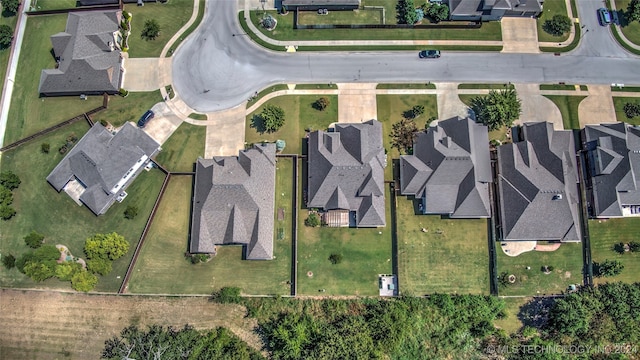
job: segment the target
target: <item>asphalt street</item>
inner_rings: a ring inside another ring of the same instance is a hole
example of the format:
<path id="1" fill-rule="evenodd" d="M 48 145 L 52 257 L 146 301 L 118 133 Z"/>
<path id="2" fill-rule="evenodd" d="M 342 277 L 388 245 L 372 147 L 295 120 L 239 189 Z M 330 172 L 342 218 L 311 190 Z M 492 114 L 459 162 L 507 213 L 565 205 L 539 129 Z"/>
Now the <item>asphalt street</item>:
<path id="1" fill-rule="evenodd" d="M 275 52 L 257 46 L 242 31 L 237 20 L 237 0 L 209 1 L 206 15 L 201 26 L 180 48 L 173 57 L 173 80 L 175 89 L 189 106 L 200 112 L 219 111 L 239 105 L 257 91 L 276 83 L 385 82 L 481 82 L 546 83 L 562 82 L 581 84 L 609 84 L 613 83 L 640 84 L 640 59 L 628 53 L 617 44 L 607 28 L 599 26 L 596 11 L 604 3 L 599 0 L 582 0 L 577 2 L 584 37 L 581 45 L 573 52 L 559 56 L 552 54 L 510 54 L 483 52 L 443 52 L 441 59 L 419 59 L 416 51 L 382 52 L 315 52 L 293 53 Z"/>

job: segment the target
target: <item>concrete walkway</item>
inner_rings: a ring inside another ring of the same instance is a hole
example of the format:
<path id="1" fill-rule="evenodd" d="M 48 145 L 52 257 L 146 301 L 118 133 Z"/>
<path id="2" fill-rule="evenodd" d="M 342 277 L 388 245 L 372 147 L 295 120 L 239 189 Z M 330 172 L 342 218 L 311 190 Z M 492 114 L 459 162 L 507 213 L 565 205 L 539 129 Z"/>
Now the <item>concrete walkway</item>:
<path id="1" fill-rule="evenodd" d="M 609 85 L 589 85 L 588 88 L 589 95 L 585 99 L 581 101 L 578 107 L 578 114 L 581 128 L 588 124 L 595 124 L 616 122 L 615 110 L 612 97 L 612 92 Z"/>
<path id="2" fill-rule="evenodd" d="M 338 83 L 338 122 L 345 123 L 364 122 L 373 119 L 377 119 L 377 112 L 376 89 L 377 83 Z"/>
<path id="3" fill-rule="evenodd" d="M 555 130 L 563 130 L 564 128 L 562 116 L 560 111 L 553 101 L 543 96 L 542 95 L 538 84 L 514 84 L 517 93 L 522 102 L 522 111 L 519 119 L 514 124 L 522 124 L 526 122 L 552 122 Z"/>

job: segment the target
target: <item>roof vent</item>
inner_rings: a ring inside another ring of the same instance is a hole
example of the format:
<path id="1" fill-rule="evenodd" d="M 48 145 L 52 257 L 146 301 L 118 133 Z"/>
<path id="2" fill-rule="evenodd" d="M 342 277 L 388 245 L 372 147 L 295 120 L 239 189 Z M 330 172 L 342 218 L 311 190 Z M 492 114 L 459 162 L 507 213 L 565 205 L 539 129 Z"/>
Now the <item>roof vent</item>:
<path id="1" fill-rule="evenodd" d="M 562 194 L 555 194 L 552 199 L 553 200 L 562 200 L 563 198 Z"/>

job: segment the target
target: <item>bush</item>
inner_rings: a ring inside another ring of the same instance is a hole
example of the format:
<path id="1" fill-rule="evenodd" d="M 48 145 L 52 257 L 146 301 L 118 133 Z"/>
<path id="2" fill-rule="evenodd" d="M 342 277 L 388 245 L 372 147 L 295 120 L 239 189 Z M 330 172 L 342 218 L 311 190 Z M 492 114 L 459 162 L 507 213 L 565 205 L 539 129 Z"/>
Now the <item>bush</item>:
<path id="1" fill-rule="evenodd" d="M 317 227 L 321 225 L 320 217 L 315 213 L 311 213 L 305 220 L 305 225 L 311 227 Z"/>
<path id="2" fill-rule="evenodd" d="M 13 30 L 10 26 L 6 25 L 2 24 L 4 25 L 0 25 L 0 48 L 4 49 L 9 47 L 11 45 L 13 38 Z"/>
<path id="3" fill-rule="evenodd" d="M 277 106 L 273 105 L 266 105 L 258 117 L 261 124 L 257 125 L 258 131 L 262 132 L 266 132 L 270 133 L 278 130 L 284 125 L 285 119 L 285 114 L 283 109 Z"/>
<path id="4" fill-rule="evenodd" d="M 571 20 L 566 15 L 556 14 L 550 19 L 546 20 L 543 26 L 544 31 L 554 36 L 561 36 L 571 30 L 572 24 Z"/>
<path id="5" fill-rule="evenodd" d="M 16 210 L 10 206 L 6 205 L 0 205 L 0 217 L 4 220 L 8 220 L 12 218 L 12 217 L 16 215 Z"/>
<path id="6" fill-rule="evenodd" d="M 45 237 L 44 235 L 36 232 L 37 231 L 32 231 L 32 232 L 24 237 L 24 240 L 27 246 L 28 246 L 35 249 L 39 248 L 43 243 L 43 241 Z"/>
<path id="7" fill-rule="evenodd" d="M 50 266 L 54 264 L 48 264 L 48 262 L 30 262 L 24 265 L 24 274 L 30 277 L 33 281 L 40 282 L 46 280 L 54 276 L 55 272 L 54 267 Z"/>
<path id="8" fill-rule="evenodd" d="M 13 14 L 17 13 L 20 4 L 20 0 L 3 0 L 1 1 L 3 10 Z"/>
<path id="9" fill-rule="evenodd" d="M 397 20 L 399 24 L 407 24 L 412 25 L 417 22 L 418 15 L 416 10 L 415 5 L 413 0 L 399 0 L 396 7 L 397 13 Z"/>
<path id="10" fill-rule="evenodd" d="M 425 109 L 423 105 L 415 105 L 410 109 L 403 112 L 403 117 L 410 120 L 417 118 L 424 113 Z"/>
<path id="11" fill-rule="evenodd" d="M 320 98 L 314 102 L 313 106 L 316 110 L 323 111 L 327 108 L 330 103 L 330 100 L 326 97 L 322 97 Z"/>
<path id="12" fill-rule="evenodd" d="M 72 288 L 77 291 L 81 291 L 86 292 L 93 290 L 98 281 L 97 277 L 87 271 L 80 271 L 75 274 L 71 277 Z"/>
<path id="13" fill-rule="evenodd" d="M 119 95 L 123 97 L 127 97 L 129 93 L 128 90 L 121 88 L 119 90 Z"/>
<path id="14" fill-rule="evenodd" d="M 86 260 L 87 270 L 95 274 L 98 274 L 104 276 L 108 275 L 112 270 L 112 261 L 107 259 L 99 258 L 91 259 Z"/>
<path id="15" fill-rule="evenodd" d="M 190 254 L 192 255 L 188 256 L 189 259 L 192 264 L 196 264 L 205 262 L 211 257 L 207 254 Z"/>
<path id="16" fill-rule="evenodd" d="M 2 262 L 4 266 L 7 270 L 9 270 L 15 267 L 16 259 L 12 254 L 8 254 L 8 255 L 2 257 Z"/>
<path id="17" fill-rule="evenodd" d="M 10 190 L 5 187 L 1 185 L 0 186 L 0 205 L 5 205 L 7 206 L 12 204 L 13 200 L 13 194 Z"/>
<path id="18" fill-rule="evenodd" d="M 124 217 L 127 219 L 131 220 L 135 218 L 137 216 L 138 212 L 138 208 L 135 206 L 128 206 L 124 212 Z"/>
<path id="19" fill-rule="evenodd" d="M 593 272 L 596 277 L 610 277 L 618 275 L 623 271 L 624 265 L 618 260 L 609 261 L 611 260 L 606 260 L 601 263 L 593 262 Z"/>
<path id="20" fill-rule="evenodd" d="M 632 241 L 628 244 L 631 252 L 640 252 L 640 243 Z"/>
<path id="21" fill-rule="evenodd" d="M 50 150 L 50 144 L 48 143 L 42 143 L 41 146 L 41 152 L 44 153 L 48 154 Z"/>
<path id="22" fill-rule="evenodd" d="M 432 3 L 427 10 L 427 15 L 434 23 L 438 23 L 445 20 L 449 19 L 449 10 L 448 6 L 444 4 L 440 4 Z"/>
<path id="23" fill-rule="evenodd" d="M 332 264 L 336 265 L 341 263 L 343 258 L 344 257 L 340 254 L 334 253 L 331 253 L 328 259 Z"/>
<path id="24" fill-rule="evenodd" d="M 631 119 L 639 115 L 640 115 L 640 104 L 636 103 L 627 103 L 623 106 L 623 110 L 625 114 L 625 116 L 629 119 Z"/>
<path id="25" fill-rule="evenodd" d="M 10 190 L 13 190 L 18 188 L 21 182 L 20 178 L 15 174 L 9 171 L 5 171 L 5 172 L 0 173 L 0 185 L 1 185 Z"/>
<path id="26" fill-rule="evenodd" d="M 213 293 L 210 299 L 210 301 L 223 304 L 227 303 L 231 303 L 236 304 L 240 303 L 242 299 L 240 295 L 241 291 L 240 288 L 234 287 L 223 287 L 218 291 Z"/>
<path id="27" fill-rule="evenodd" d="M 159 34 L 161 29 L 159 23 L 154 19 L 150 19 L 146 21 L 145 21 L 143 29 L 141 33 L 141 37 L 147 41 L 151 40 L 155 40 Z"/>
<path id="28" fill-rule="evenodd" d="M 82 267 L 79 263 L 73 262 L 64 262 L 64 263 L 56 265 L 55 270 L 55 277 L 62 281 L 70 281 L 75 274 L 82 271 Z"/>

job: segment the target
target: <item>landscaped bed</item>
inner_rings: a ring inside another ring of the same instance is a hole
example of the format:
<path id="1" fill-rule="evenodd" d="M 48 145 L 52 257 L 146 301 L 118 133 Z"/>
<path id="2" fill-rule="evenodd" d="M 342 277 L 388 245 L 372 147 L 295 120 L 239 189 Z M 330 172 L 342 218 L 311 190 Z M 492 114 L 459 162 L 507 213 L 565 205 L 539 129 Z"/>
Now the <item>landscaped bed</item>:
<path id="1" fill-rule="evenodd" d="M 487 231 L 487 219 L 444 219 L 437 215 L 415 215 L 416 208 L 412 197 L 398 196 L 397 202 L 399 288 L 402 294 L 419 296 L 435 293 L 481 294 L 489 294 L 489 265 Z"/>
<path id="2" fill-rule="evenodd" d="M 589 228 L 592 258 L 594 262 L 602 262 L 606 260 L 619 260 L 624 266 L 622 273 L 614 277 L 606 277 L 600 278 L 594 277 L 594 281 L 598 283 L 620 281 L 631 283 L 640 281 L 640 253 L 635 252 L 625 252 L 621 254 L 613 250 L 614 246 L 619 243 L 627 244 L 633 241 L 640 242 L 640 218 L 624 218 L 622 219 L 596 220 L 589 220 Z"/>

